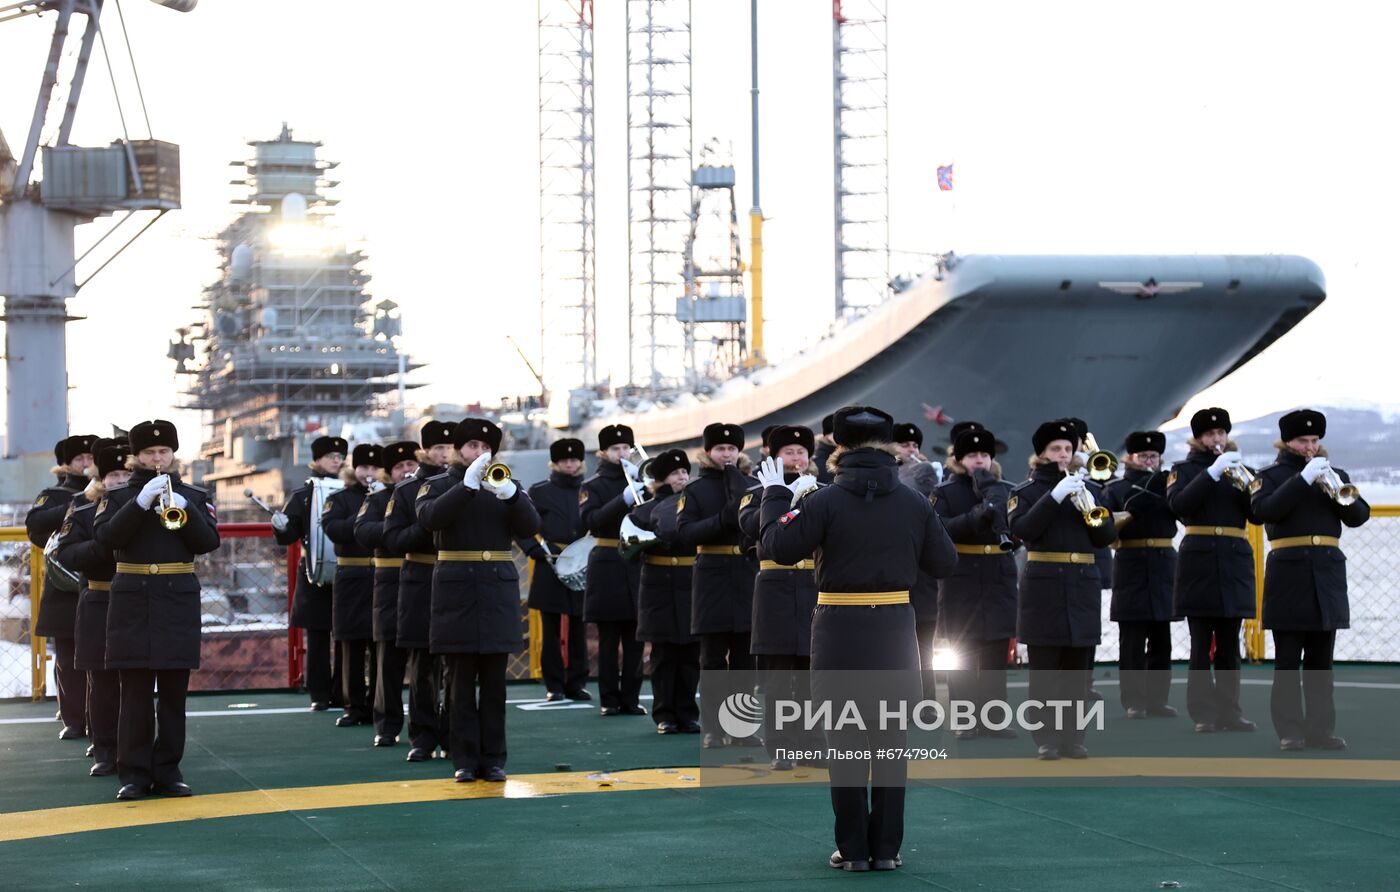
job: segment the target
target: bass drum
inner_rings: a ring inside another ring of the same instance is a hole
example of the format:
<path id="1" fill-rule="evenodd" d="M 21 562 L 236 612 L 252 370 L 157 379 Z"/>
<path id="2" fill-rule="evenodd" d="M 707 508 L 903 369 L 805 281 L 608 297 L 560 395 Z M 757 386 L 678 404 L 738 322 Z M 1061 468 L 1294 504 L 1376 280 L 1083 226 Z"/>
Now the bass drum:
<path id="1" fill-rule="evenodd" d="M 589 555 L 597 543 L 593 535 L 588 535 L 567 546 L 555 559 L 554 568 L 557 577 L 570 591 L 584 591 Z"/>
<path id="2" fill-rule="evenodd" d="M 306 545 L 306 573 L 309 581 L 317 585 L 327 585 L 333 582 L 337 563 L 334 544 L 326 534 L 322 522 L 322 518 L 327 502 L 332 495 L 345 487 L 344 482 L 337 478 L 314 478 L 309 481 L 312 488 L 310 503 L 310 519 Z"/>

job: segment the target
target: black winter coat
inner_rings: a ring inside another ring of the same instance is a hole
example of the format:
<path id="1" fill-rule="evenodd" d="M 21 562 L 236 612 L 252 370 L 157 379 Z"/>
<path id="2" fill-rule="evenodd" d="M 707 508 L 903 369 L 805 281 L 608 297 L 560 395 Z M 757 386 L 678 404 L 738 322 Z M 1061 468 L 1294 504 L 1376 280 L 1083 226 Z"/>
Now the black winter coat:
<path id="1" fill-rule="evenodd" d="M 750 553 L 743 551 L 744 541 L 738 518 L 740 504 L 746 492 L 757 482 L 734 466 L 723 468 L 702 466 L 697 477 L 689 482 L 677 503 L 677 528 L 680 541 L 685 545 L 697 547 L 697 558 L 692 577 L 692 634 L 749 632 L 751 627 L 756 563 Z M 714 547 L 742 550 L 737 554 L 706 554 L 704 549 Z"/>
<path id="2" fill-rule="evenodd" d="M 1128 511 L 1133 517 L 1118 530 L 1119 541 L 1135 544 L 1117 548 L 1113 562 L 1110 618 L 1114 621 L 1169 621 L 1173 619 L 1172 603 L 1177 557 L 1173 544 L 1177 529 L 1176 517 L 1166 502 L 1166 473 L 1127 468 L 1122 478 L 1109 483 L 1103 488 L 1101 505 L 1114 512 Z M 1142 540 L 1151 540 L 1151 544 L 1143 547 Z"/>
<path id="3" fill-rule="evenodd" d="M 107 549 L 102 548 L 92 536 L 97 504 L 81 492 L 74 497 L 60 532 L 60 538 L 54 557 L 64 566 L 82 575 L 83 583 L 78 598 L 74 631 L 75 645 L 74 668 L 85 671 L 105 670 L 106 623 L 111 581 L 115 573 L 115 560 Z M 92 587 L 95 582 L 101 590 Z"/>
<path id="4" fill-rule="evenodd" d="M 1287 631 L 1328 631 L 1349 628 L 1350 622 L 1345 556 L 1339 547 L 1323 544 L 1270 549 L 1266 560 L 1263 608 L 1263 628 Z M 1252 507 L 1255 517 L 1264 524 L 1269 541 L 1302 537 L 1339 537 L 1343 526 L 1358 528 L 1370 518 L 1370 507 L 1362 497 L 1348 506 L 1341 506 L 1323 492 L 1320 486 L 1307 484 L 1300 475 L 1307 461 L 1291 450 L 1281 450 L 1275 463 L 1259 471 L 1252 487 Z M 1345 470 L 1333 468 L 1344 483 L 1351 482 Z"/>
<path id="5" fill-rule="evenodd" d="M 1069 496 L 1057 504 L 1049 493 L 1065 475 L 1053 462 L 1037 466 L 1029 479 L 1014 488 L 1008 506 L 1011 534 L 1024 542 L 1029 556 L 1019 585 L 1018 640 L 1028 645 L 1094 647 L 1101 641 L 1101 589 L 1099 572 L 1093 563 L 1050 563 L 1029 559 L 1033 552 L 1076 553 L 1092 557 L 1094 550 L 1108 546 L 1117 536 L 1110 518 L 1097 527 L 1089 527 Z M 1095 501 L 1102 505 L 1100 487 L 1092 482 L 1086 484 Z"/>
<path id="6" fill-rule="evenodd" d="M 118 572 L 113 578 L 108 607 L 105 663 L 108 669 L 136 668 L 153 669 L 197 669 L 200 663 L 201 611 L 200 583 L 194 573 L 155 575 Z M 213 552 L 220 542 L 214 515 L 203 489 L 180 482 L 178 474 L 170 474 L 173 491 L 187 499 L 187 524 L 176 532 L 164 528 L 156 511 L 142 508 L 135 498 L 155 474 L 149 469 L 137 469 L 126 486 L 110 488 L 96 508 L 93 535 L 99 545 L 111 551 L 116 561 L 139 565 L 192 563 L 196 555 Z"/>
<path id="7" fill-rule="evenodd" d="M 938 626 L 943 636 L 952 641 L 994 641 L 1015 637 L 1017 608 L 1017 571 L 1013 552 L 1001 552 L 998 547 L 999 538 L 994 527 L 995 511 L 1003 509 L 1010 497 L 1002 493 L 996 502 L 1000 509 L 982 497 L 968 473 L 952 473 L 933 493 L 933 505 L 955 545 L 983 549 L 981 554 L 960 553 L 953 573 L 938 582 Z M 986 471 L 984 487 L 1010 488 L 1008 484 Z"/>
<path id="8" fill-rule="evenodd" d="M 386 510 L 382 532 L 383 546 L 387 552 L 405 556 L 400 569 L 396 629 L 397 646 L 407 649 L 427 649 L 429 645 L 432 583 L 436 551 L 432 534 L 417 520 L 416 501 L 419 490 L 427 479 L 443 473 L 444 468 L 420 463 L 417 474 L 400 482 L 395 488 Z"/>
<path id="9" fill-rule="evenodd" d="M 1251 618 L 1255 616 L 1256 590 L 1253 549 L 1248 539 L 1228 536 L 1187 534 L 1179 546 L 1173 597 L 1173 616 Z M 1215 482 L 1206 471 L 1218 456 L 1204 449 L 1193 449 L 1186 460 L 1175 464 L 1168 478 L 1167 497 L 1169 507 L 1184 525 L 1226 529 L 1245 529 L 1252 518 L 1248 494 L 1240 490 L 1227 476 Z"/>
<path id="10" fill-rule="evenodd" d="M 616 544 L 599 544 L 589 554 L 585 585 L 583 615 L 587 622 L 627 621 L 636 619 L 640 579 L 640 559 L 624 560 Z M 580 519 L 588 533 L 600 539 L 619 539 L 621 522 L 630 509 L 623 496 L 626 480 L 621 464 L 605 460 L 600 462 L 596 474 L 583 483 L 578 494 Z"/>
<path id="11" fill-rule="evenodd" d="M 356 566 L 341 559 L 348 558 L 356 564 L 372 559 L 373 550 L 359 543 L 354 534 L 355 521 L 368 495 L 368 488 L 356 482 L 333 494 L 326 500 L 322 521 L 327 536 L 335 545 L 337 564 L 332 591 L 332 629 L 334 639 L 340 641 L 367 641 L 373 637 L 373 606 L 374 566 Z"/>
<path id="12" fill-rule="evenodd" d="M 421 523 L 432 532 L 439 556 L 433 575 L 429 648 L 433 653 L 515 653 L 522 649 L 523 638 L 518 570 L 512 557 L 512 538 L 532 536 L 539 530 L 540 518 L 527 494 L 519 490 L 506 501 L 483 489 L 474 490 L 461 485 L 466 468 L 459 465 L 425 482 L 418 492 L 416 512 Z M 489 551 L 496 559 L 476 561 L 442 559 L 444 551 Z"/>
<path id="13" fill-rule="evenodd" d="M 81 474 L 65 473 L 56 485 L 44 489 L 36 498 L 26 516 L 25 523 L 27 537 L 32 544 L 42 550 L 53 534 L 59 530 L 75 495 L 81 493 L 90 481 Z M 42 589 L 38 615 L 33 634 L 56 638 L 73 638 L 79 593 L 61 591 L 46 580 Z"/>
<path id="14" fill-rule="evenodd" d="M 353 534 L 356 542 L 362 547 L 373 551 L 372 635 L 374 641 L 396 644 L 398 591 L 402 554 L 393 553 L 384 547 L 384 514 L 393 494 L 394 484 L 389 484 L 384 488 L 366 496 L 353 523 Z"/>
<path id="15" fill-rule="evenodd" d="M 559 554 L 566 547 L 587 534 L 580 513 L 582 476 L 551 472 L 549 479 L 532 485 L 527 492 L 541 519 L 541 530 L 539 538 L 517 540 L 517 544 L 533 562 L 527 606 L 543 612 L 581 616 L 584 609 L 584 593 L 572 591 L 560 581 L 548 556 Z"/>
<path id="16" fill-rule="evenodd" d="M 311 487 L 309 479 L 304 487 L 293 492 L 283 509 L 288 518 L 288 526 L 282 531 L 274 531 L 274 539 L 279 545 L 288 546 L 297 541 L 301 542 L 301 557 L 299 561 L 296 585 L 289 620 L 291 626 L 316 631 L 330 631 L 332 627 L 332 585 L 317 585 L 309 579 L 306 568 L 307 540 L 310 531 Z M 314 470 L 312 478 L 326 478 L 334 476 Z"/>
<path id="17" fill-rule="evenodd" d="M 691 643 L 696 640 L 690 631 L 692 604 L 692 573 L 695 551 L 693 547 L 680 544 L 676 526 L 676 507 L 681 494 L 668 492 L 633 508 L 628 517 L 640 528 L 657 534 L 656 543 L 644 553 L 640 577 L 637 640 L 681 644 Z"/>
<path id="18" fill-rule="evenodd" d="M 739 520 L 747 544 L 755 547 L 760 566 L 754 585 L 750 647 L 753 654 L 810 656 L 812 614 L 816 608 L 818 592 L 813 569 L 762 569 L 762 562 L 771 560 L 761 543 L 761 521 L 762 487 L 754 487 L 741 500 Z M 789 472 L 784 478 L 790 485 L 798 476 Z"/>

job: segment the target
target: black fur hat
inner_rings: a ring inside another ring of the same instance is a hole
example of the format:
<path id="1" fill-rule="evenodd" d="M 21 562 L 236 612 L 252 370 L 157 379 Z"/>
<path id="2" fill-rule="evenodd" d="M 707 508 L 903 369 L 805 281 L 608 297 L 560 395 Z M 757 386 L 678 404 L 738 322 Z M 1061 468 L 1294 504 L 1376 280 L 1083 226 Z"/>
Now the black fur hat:
<path id="1" fill-rule="evenodd" d="M 1065 440 L 1070 442 L 1074 448 L 1078 446 L 1078 431 L 1069 419 L 1058 419 L 1040 424 L 1034 433 L 1032 439 L 1034 451 L 1037 455 L 1041 454 L 1052 441 L 1059 440 Z"/>
<path id="2" fill-rule="evenodd" d="M 97 470 L 97 479 L 101 479 L 114 471 L 123 470 L 126 466 L 126 460 L 131 454 L 131 450 L 126 438 L 102 438 L 97 440 L 91 449 L 95 457 Z"/>
<path id="3" fill-rule="evenodd" d="M 893 417 L 878 408 L 867 406 L 849 406 L 838 410 L 835 414 L 833 425 L 833 438 L 838 445 L 849 446 L 864 443 L 893 443 Z"/>
<path id="4" fill-rule="evenodd" d="M 1300 409 L 1288 413 L 1280 417 L 1279 422 L 1280 437 L 1285 442 L 1301 436 L 1313 436 L 1324 437 L 1326 432 L 1326 418 L 1322 413 L 1309 409 Z"/>
<path id="5" fill-rule="evenodd" d="M 1129 434 L 1125 439 L 1125 452 L 1130 453 L 1136 453 L 1150 451 L 1160 453 L 1165 452 L 1166 440 L 1164 433 L 1156 431 L 1137 431 Z"/>
<path id="6" fill-rule="evenodd" d="M 363 465 L 380 466 L 383 450 L 381 446 L 376 444 L 358 444 L 353 450 L 351 463 L 352 467 L 358 467 Z"/>
<path id="7" fill-rule="evenodd" d="M 918 426 L 911 422 L 905 422 L 894 425 L 893 432 L 893 442 L 900 443 L 914 441 L 917 446 L 922 447 L 923 443 L 923 435 L 922 431 Z"/>
<path id="8" fill-rule="evenodd" d="M 502 439 L 502 431 L 497 425 L 490 421 L 482 418 L 468 417 L 457 423 L 454 428 L 452 440 L 453 446 L 458 449 L 471 440 L 476 440 L 486 443 L 492 454 L 498 453 Z"/>
<path id="9" fill-rule="evenodd" d="M 384 446 L 379 455 L 379 466 L 386 471 L 391 471 L 399 463 L 406 460 L 416 460 L 416 454 L 419 448 L 419 443 L 412 441 L 400 441 Z"/>
<path id="10" fill-rule="evenodd" d="M 438 445 L 452 444 L 455 427 L 455 423 L 447 421 L 431 420 L 423 424 L 420 434 L 422 448 L 426 450 Z"/>
<path id="11" fill-rule="evenodd" d="M 556 462 L 569 459 L 583 460 L 585 447 L 582 440 L 574 438 L 562 438 L 551 443 L 549 450 L 549 458 L 551 462 Z"/>
<path id="12" fill-rule="evenodd" d="M 348 441 L 343 438 L 331 436 L 322 436 L 312 442 L 311 446 L 313 462 L 329 454 L 337 453 L 343 456 L 348 456 L 350 452 Z"/>
<path id="13" fill-rule="evenodd" d="M 133 453 L 139 453 L 145 449 L 157 446 L 166 446 L 174 450 L 179 448 L 178 434 L 173 423 L 160 419 L 148 421 L 144 421 L 132 427 L 129 433 L 129 442 Z"/>
<path id="14" fill-rule="evenodd" d="M 960 461 L 965 456 L 974 452 L 983 452 L 993 457 L 996 453 L 996 439 L 992 433 L 979 427 L 962 431 L 954 442 L 954 458 Z"/>
<path id="15" fill-rule="evenodd" d="M 679 449 L 670 449 L 654 457 L 649 464 L 647 473 L 655 481 L 662 482 L 673 472 L 680 469 L 691 470 L 691 463 L 685 452 Z"/>
<path id="16" fill-rule="evenodd" d="M 775 425 L 767 433 L 765 442 L 771 454 L 776 455 L 780 448 L 790 445 L 799 445 L 805 447 L 810 457 L 814 453 L 815 447 L 815 434 L 811 429 L 804 426 Z"/>
<path id="17" fill-rule="evenodd" d="M 599 451 L 605 451 L 615 445 L 624 444 L 630 446 L 635 446 L 635 438 L 632 430 L 628 425 L 615 424 L 602 428 L 598 433 Z"/>
<path id="18" fill-rule="evenodd" d="M 703 448 L 706 452 L 718 445 L 729 444 L 740 449 L 744 449 L 744 429 L 741 425 L 716 422 L 706 426 L 703 431 Z"/>
<path id="19" fill-rule="evenodd" d="M 60 464 L 68 464 L 76 457 L 83 454 L 94 454 L 95 445 L 99 439 L 96 435 L 86 434 L 88 435 L 73 435 L 61 440 L 56 454 Z"/>
<path id="20" fill-rule="evenodd" d="M 1222 429 L 1228 434 L 1232 428 L 1230 415 L 1225 409 L 1217 407 L 1201 409 L 1192 416 L 1190 424 L 1193 437 L 1199 438 L 1205 432 L 1216 429 Z"/>

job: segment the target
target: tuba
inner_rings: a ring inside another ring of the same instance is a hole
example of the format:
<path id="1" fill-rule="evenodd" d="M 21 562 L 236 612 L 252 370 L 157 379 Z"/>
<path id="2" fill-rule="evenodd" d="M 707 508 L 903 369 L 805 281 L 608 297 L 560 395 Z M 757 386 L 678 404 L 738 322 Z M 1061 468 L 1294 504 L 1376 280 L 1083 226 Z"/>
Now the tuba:
<path id="1" fill-rule="evenodd" d="M 1103 482 L 1112 478 L 1118 466 L 1118 458 L 1113 453 L 1100 449 L 1092 433 L 1087 431 L 1083 440 L 1083 446 L 1089 454 L 1086 464 L 1089 478 L 1096 482 Z"/>
<path id="2" fill-rule="evenodd" d="M 1091 493 L 1085 488 L 1074 493 L 1071 497 L 1074 505 L 1080 512 L 1087 526 L 1097 528 L 1110 518 L 1110 513 L 1108 509 L 1096 503 Z"/>
<path id="3" fill-rule="evenodd" d="M 1316 483 L 1328 497 L 1341 506 L 1348 506 L 1355 503 L 1360 495 L 1357 487 L 1349 483 L 1344 483 L 1334 469 L 1329 464 L 1316 479 Z"/>
<path id="4" fill-rule="evenodd" d="M 1225 474 L 1240 491 L 1247 491 L 1255 479 L 1255 475 L 1246 467 L 1242 465 L 1237 469 L 1226 470 Z M 1223 445 L 1217 444 L 1213 451 L 1218 455 L 1226 451 Z"/>

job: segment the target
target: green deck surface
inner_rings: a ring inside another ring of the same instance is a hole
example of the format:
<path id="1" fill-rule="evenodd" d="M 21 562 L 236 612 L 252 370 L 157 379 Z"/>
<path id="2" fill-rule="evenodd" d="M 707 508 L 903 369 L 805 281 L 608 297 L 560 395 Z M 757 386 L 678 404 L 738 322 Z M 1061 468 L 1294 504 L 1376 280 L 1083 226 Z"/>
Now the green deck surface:
<path id="1" fill-rule="evenodd" d="M 1400 874 L 1400 783 L 1229 785 L 1175 781 L 1047 786 L 1000 780 L 953 786 L 921 784 L 909 791 L 903 868 L 895 873 L 857 876 L 830 870 L 824 863 L 833 846 L 826 786 L 669 790 L 377 805 L 222 818 L 58 835 L 0 843 L 0 888 L 165 888 L 428 889 L 755 888 L 800 889 L 826 882 L 909 888 L 1027 890 L 1154 889 L 1169 881 L 1184 889 L 1391 889 Z M 197 794 L 449 777 L 450 762 L 405 763 L 406 746 L 375 750 L 370 728 L 334 728 L 334 713 L 244 714 L 191 718 L 183 771 Z M 554 773 L 562 761 L 575 771 L 698 765 L 698 736 L 655 736 L 649 717 L 601 718 L 594 709 L 524 711 L 511 705 L 508 717 L 511 775 Z M 85 742 L 57 742 L 57 722 L 0 723 L 0 814 L 112 802 L 117 783 L 86 776 Z M 1275 757 L 1275 740 L 1268 723 L 1268 685 L 1245 684 L 1244 709 L 1262 725 L 1258 734 L 1192 735 L 1188 719 L 1123 722 L 1113 686 L 1101 686 L 1108 699 L 1109 730 L 1088 737 L 1093 753 L 1183 755 L 1183 746 L 1147 746 L 1148 738 L 1178 736 L 1199 756 Z M 1338 687 L 1339 729 L 1354 745 L 1340 758 L 1395 759 L 1400 730 L 1400 668 L 1342 667 L 1337 681 L 1397 687 Z M 301 707 L 300 694 L 239 693 L 190 697 L 190 711 L 223 710 L 235 702 L 266 708 Z M 1026 738 L 1015 741 L 977 741 L 950 748 L 951 758 L 1027 757 L 1033 748 Z M 53 717 L 50 703 L 0 703 L 0 720 Z M 543 696 L 538 686 L 511 686 L 512 701 Z M 1250 669 L 1246 679 L 1267 680 L 1268 670 Z M 1185 689 L 1177 684 L 1171 696 L 1180 709 Z M 1301 759 L 1337 757 L 1307 752 Z"/>

